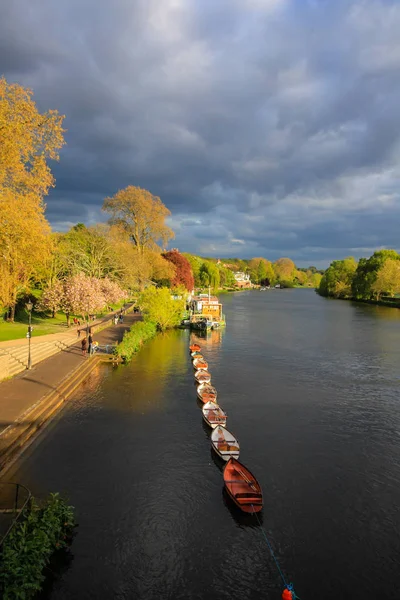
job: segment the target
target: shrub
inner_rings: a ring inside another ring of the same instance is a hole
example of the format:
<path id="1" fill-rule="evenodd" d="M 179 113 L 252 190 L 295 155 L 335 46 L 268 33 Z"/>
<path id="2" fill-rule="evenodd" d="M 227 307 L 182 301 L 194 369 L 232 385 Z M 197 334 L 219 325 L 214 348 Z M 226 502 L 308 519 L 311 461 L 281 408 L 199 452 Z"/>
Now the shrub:
<path id="1" fill-rule="evenodd" d="M 56 550 L 66 547 L 70 540 L 75 526 L 73 508 L 67 504 L 58 494 L 51 494 L 49 499 L 42 508 L 33 500 L 30 509 L 26 511 L 24 516 L 14 527 L 3 543 L 1 558 L 1 568 L 0 579 L 1 597 L 5 600 L 26 600 L 33 597 L 41 589 L 45 576 L 43 572 L 51 557 Z"/>
<path id="2" fill-rule="evenodd" d="M 154 336 L 157 330 L 156 324 L 150 321 L 145 321 L 136 323 L 131 327 L 129 331 L 125 332 L 122 342 L 116 347 L 116 354 L 127 361 L 131 359 L 135 353 L 139 350 L 143 343 Z"/>

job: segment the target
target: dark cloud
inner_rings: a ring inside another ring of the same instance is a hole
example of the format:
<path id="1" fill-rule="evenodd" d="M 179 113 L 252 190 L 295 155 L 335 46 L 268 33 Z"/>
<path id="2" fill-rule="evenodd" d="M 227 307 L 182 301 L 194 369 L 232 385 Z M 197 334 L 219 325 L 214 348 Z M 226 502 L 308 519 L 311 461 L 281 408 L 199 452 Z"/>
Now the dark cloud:
<path id="1" fill-rule="evenodd" d="M 54 169 L 58 185 L 47 200 L 49 218 L 55 228 L 65 229 L 78 220 L 90 223 L 106 218 L 100 209 L 104 198 L 129 184 L 140 185 L 159 195 L 172 211 L 171 223 L 177 234 L 174 246 L 208 255 L 263 255 L 274 259 L 286 253 L 299 262 L 326 264 L 329 260 L 350 254 L 360 256 L 379 246 L 398 246 L 394 225 L 399 216 L 400 148 L 400 7 L 395 0 L 303 0 L 162 0 L 135 0 L 42 1 L 14 0 L 5 6 L 0 23 L 0 71 L 10 80 L 32 87 L 40 109 L 56 108 L 66 115 L 67 145 Z"/>

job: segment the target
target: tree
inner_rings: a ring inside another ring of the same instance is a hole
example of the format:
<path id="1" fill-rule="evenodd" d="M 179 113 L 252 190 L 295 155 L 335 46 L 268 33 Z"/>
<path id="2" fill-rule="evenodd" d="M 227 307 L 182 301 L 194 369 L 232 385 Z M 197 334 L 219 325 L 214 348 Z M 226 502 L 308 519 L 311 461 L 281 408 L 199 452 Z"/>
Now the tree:
<path id="1" fill-rule="evenodd" d="M 218 265 L 219 272 L 220 278 L 220 285 L 223 287 L 234 287 L 236 282 L 235 278 L 232 271 L 228 268 L 221 265 Z"/>
<path id="2" fill-rule="evenodd" d="M 187 253 L 183 253 L 183 256 L 185 256 L 189 262 L 191 267 L 194 279 L 194 284 L 197 288 L 201 285 L 200 274 L 200 270 L 202 263 L 203 265 L 203 261 L 200 257 L 192 255 Z"/>
<path id="3" fill-rule="evenodd" d="M 65 280 L 63 286 L 64 292 L 61 307 L 65 313 L 67 318 L 67 324 L 69 327 L 70 314 L 78 314 L 85 316 L 89 319 L 89 315 L 102 309 L 106 306 L 107 302 L 101 287 L 101 283 L 98 279 L 88 277 L 81 273 Z"/>
<path id="4" fill-rule="evenodd" d="M 173 287 L 176 287 L 180 285 L 184 286 L 187 291 L 192 291 L 194 287 L 194 279 L 192 270 L 189 262 L 179 251 L 175 250 L 170 251 L 162 254 L 163 258 L 170 262 L 175 266 L 176 270 L 174 277 L 171 282 Z"/>
<path id="5" fill-rule="evenodd" d="M 33 194 L 37 197 L 41 198 L 48 193 L 50 187 L 54 186 L 54 180 L 46 159 L 59 160 L 58 151 L 64 143 L 62 124 L 64 118 L 54 109 L 40 115 L 32 98 L 33 92 L 16 84 L 8 84 L 4 78 L 0 78 L 0 195 L 10 191 L 9 201 L 13 200 L 14 195 L 25 196 Z"/>
<path id="6" fill-rule="evenodd" d="M 146 249 L 155 250 L 159 249 L 158 244 L 160 241 L 164 246 L 174 235 L 173 231 L 165 224 L 165 220 L 171 213 L 162 202 L 159 197 L 153 196 L 149 191 L 133 186 L 130 186 L 117 192 L 115 196 L 106 198 L 103 205 L 103 210 L 111 215 L 111 223 L 121 225 L 129 235 L 132 242 L 137 248 L 139 252 L 143 254 Z"/>
<path id="7" fill-rule="evenodd" d="M 44 205 L 38 198 L 32 195 L 16 195 L 9 190 L 0 194 L 0 272 L 2 281 L 0 287 L 0 306 L 9 307 L 9 317 L 13 322 L 16 302 L 19 295 L 26 291 L 35 275 L 49 260 L 52 250 L 52 241 L 50 235 L 50 227 L 44 215 Z"/>
<path id="8" fill-rule="evenodd" d="M 63 307 L 64 301 L 64 281 L 56 281 L 50 286 L 43 291 L 43 294 L 40 300 L 36 305 L 35 308 L 36 311 L 43 312 L 50 310 L 52 314 L 52 318 L 54 318 L 57 311 Z"/>
<path id="9" fill-rule="evenodd" d="M 170 289 L 164 287 L 158 288 L 152 286 L 148 286 L 141 295 L 138 302 L 145 319 L 156 323 L 159 329 L 163 331 L 168 328 L 177 326 L 181 321 L 185 307 L 185 297 L 174 299 Z"/>
<path id="10" fill-rule="evenodd" d="M 279 258 L 274 264 L 274 271 L 278 280 L 283 281 L 292 282 L 294 278 L 296 268 L 294 263 L 291 259 L 287 258 Z"/>
<path id="11" fill-rule="evenodd" d="M 203 287 L 207 287 L 211 286 L 214 289 L 218 289 L 220 285 L 220 274 L 219 270 L 217 266 L 211 262 L 206 261 L 201 264 L 199 275 L 200 277 L 200 282 Z"/>
<path id="12" fill-rule="evenodd" d="M 125 290 L 120 287 L 117 282 L 113 281 L 108 278 L 98 280 L 100 281 L 100 290 L 104 297 L 107 304 L 114 304 L 122 300 L 127 300 L 128 296 Z"/>
<path id="13" fill-rule="evenodd" d="M 342 260 L 333 261 L 322 277 L 320 283 L 318 290 L 318 293 L 323 296 L 330 296 L 338 298 L 347 298 L 351 297 L 351 291 L 352 283 L 357 267 L 357 263 L 353 257 L 349 257 Z"/>
<path id="14" fill-rule="evenodd" d="M 296 268 L 294 275 L 294 279 L 301 285 L 305 285 L 307 282 L 307 274 L 303 271 L 297 270 Z"/>
<path id="15" fill-rule="evenodd" d="M 355 299 L 372 299 L 375 293 L 372 287 L 377 278 L 378 272 L 384 264 L 386 260 L 390 259 L 395 260 L 400 260 L 400 255 L 394 250 L 385 250 L 387 249 L 374 252 L 370 258 L 360 258 L 355 276 L 352 283 L 352 293 Z"/>
<path id="16" fill-rule="evenodd" d="M 393 297 L 400 292 L 400 261 L 388 258 L 378 270 L 376 279 L 371 287 L 372 292 L 376 295 L 377 300 L 379 300 L 382 294 L 388 295 Z"/>

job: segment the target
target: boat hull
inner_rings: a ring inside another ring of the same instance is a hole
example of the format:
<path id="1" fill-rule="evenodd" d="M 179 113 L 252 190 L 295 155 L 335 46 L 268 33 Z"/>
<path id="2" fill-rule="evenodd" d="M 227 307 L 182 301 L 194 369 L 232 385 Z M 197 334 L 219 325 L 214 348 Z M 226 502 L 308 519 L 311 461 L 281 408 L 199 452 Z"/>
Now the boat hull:
<path id="1" fill-rule="evenodd" d="M 215 388 L 207 384 L 201 384 L 197 386 L 197 396 L 201 402 L 205 403 L 210 401 L 215 402 L 216 402 L 217 398 L 217 392 Z"/>
<path id="2" fill-rule="evenodd" d="M 211 380 L 211 375 L 209 372 L 205 371 L 196 371 L 194 376 L 196 380 L 200 383 L 209 383 Z"/>
<path id="3" fill-rule="evenodd" d="M 226 426 L 227 417 L 226 415 L 219 405 L 214 402 L 210 402 L 205 403 L 202 409 L 203 419 L 207 425 L 213 429 L 219 426 Z"/>
<path id="4" fill-rule="evenodd" d="M 240 448 L 238 440 L 223 426 L 217 425 L 211 435 L 211 444 L 213 449 L 218 456 L 223 460 L 227 462 L 233 457 L 235 458 L 239 458 L 240 452 Z M 221 432 L 224 438 L 220 439 Z"/>
<path id="5" fill-rule="evenodd" d="M 202 370 L 207 371 L 208 369 L 208 363 L 203 359 L 197 358 L 193 360 L 193 368 L 196 370 Z"/>
<path id="6" fill-rule="evenodd" d="M 196 344 L 193 344 L 189 346 L 189 351 L 191 352 L 200 351 L 201 349 L 200 345 Z"/>
<path id="7" fill-rule="evenodd" d="M 251 514 L 262 510 L 263 504 L 262 490 L 260 485 L 254 476 L 244 465 L 234 458 L 231 458 L 226 465 L 223 473 L 225 488 L 230 498 L 239 509 L 243 512 Z"/>

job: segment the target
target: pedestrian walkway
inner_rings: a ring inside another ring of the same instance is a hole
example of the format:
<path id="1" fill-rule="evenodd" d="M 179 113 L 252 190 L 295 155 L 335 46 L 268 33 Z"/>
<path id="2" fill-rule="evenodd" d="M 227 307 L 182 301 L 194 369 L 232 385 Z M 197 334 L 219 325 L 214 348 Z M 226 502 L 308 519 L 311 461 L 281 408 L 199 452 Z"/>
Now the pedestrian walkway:
<path id="1" fill-rule="evenodd" d="M 9 377 L 12 377 L 26 369 L 28 364 L 28 358 L 30 353 L 32 363 L 36 364 L 45 359 L 76 343 L 78 337 L 85 335 L 86 329 L 85 323 L 79 327 L 73 326 L 63 329 L 58 333 L 44 335 L 31 338 L 29 347 L 28 340 L 25 338 L 0 342 L 0 381 Z M 115 315 L 119 315 L 120 310 L 108 314 L 104 317 L 90 322 L 88 326 L 95 333 L 111 324 Z M 130 310 L 133 305 L 127 305 L 126 310 Z"/>
<path id="2" fill-rule="evenodd" d="M 47 395 L 58 388 L 62 382 L 83 365 L 85 361 L 91 361 L 91 357 L 82 355 L 81 348 L 81 341 L 77 339 L 75 343 L 54 355 L 42 361 L 30 370 L 26 370 L 10 380 L 0 382 L 0 435 L 5 429 Z M 98 333 L 93 333 L 93 339 L 101 345 L 112 344 L 121 341 L 124 333 L 131 327 L 133 323 L 141 318 L 138 314 L 131 313 L 124 315 L 124 323 L 110 326 Z"/>

